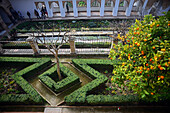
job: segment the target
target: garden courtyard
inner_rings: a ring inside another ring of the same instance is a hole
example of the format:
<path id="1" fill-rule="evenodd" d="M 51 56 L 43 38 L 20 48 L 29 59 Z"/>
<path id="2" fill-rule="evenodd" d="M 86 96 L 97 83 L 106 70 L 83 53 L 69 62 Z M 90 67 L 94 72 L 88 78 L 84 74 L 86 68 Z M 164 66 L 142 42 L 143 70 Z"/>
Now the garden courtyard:
<path id="1" fill-rule="evenodd" d="M 54 20 L 32 21 L 26 21 L 19 24 L 12 28 L 9 33 L 10 37 L 6 35 L 0 39 L 0 112 L 43 112 L 48 113 L 52 112 L 59 113 L 74 113 L 85 112 L 89 113 L 102 112 L 116 112 L 125 113 L 123 112 L 141 113 L 145 112 L 154 113 L 168 112 L 168 108 L 170 96 L 169 82 L 170 68 L 170 16 L 169 11 L 165 16 L 155 17 L 151 15 L 145 15 L 145 17 L 141 19 L 129 19 L 77 20 Z"/>

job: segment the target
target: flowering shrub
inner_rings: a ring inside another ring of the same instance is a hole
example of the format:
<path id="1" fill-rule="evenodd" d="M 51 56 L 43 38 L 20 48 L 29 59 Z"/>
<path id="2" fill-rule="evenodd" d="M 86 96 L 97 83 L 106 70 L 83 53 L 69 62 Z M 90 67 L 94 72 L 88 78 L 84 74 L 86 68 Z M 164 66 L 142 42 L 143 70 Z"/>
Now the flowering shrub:
<path id="1" fill-rule="evenodd" d="M 116 44 L 113 45 L 113 49 L 111 49 L 109 57 L 113 60 L 118 59 L 122 61 L 122 65 L 114 65 L 113 75 L 111 81 L 112 79 L 112 83 L 116 82 L 121 85 L 123 84 L 124 86 L 128 87 L 128 89 L 133 91 L 134 94 L 138 94 L 139 97 L 146 100 L 151 101 L 156 101 L 160 100 L 164 97 L 168 98 L 169 94 L 168 95 L 169 91 L 170 70 L 169 72 L 170 66 L 170 52 L 169 54 L 170 48 L 170 19 L 167 14 L 164 16 L 160 17 L 156 19 L 151 15 L 146 15 L 142 21 L 140 21 L 136 20 L 135 24 L 130 27 L 129 32 L 125 35 L 127 36 L 122 36 L 118 35 L 118 39 L 119 39 L 125 43 L 123 44 L 119 42 L 116 46 Z"/>

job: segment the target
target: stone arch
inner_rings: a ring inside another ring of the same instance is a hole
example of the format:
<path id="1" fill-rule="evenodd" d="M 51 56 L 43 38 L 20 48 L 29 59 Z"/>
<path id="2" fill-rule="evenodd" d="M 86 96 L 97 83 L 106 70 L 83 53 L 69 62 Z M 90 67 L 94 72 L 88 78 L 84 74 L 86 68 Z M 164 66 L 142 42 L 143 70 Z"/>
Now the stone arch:
<path id="1" fill-rule="evenodd" d="M 58 8 L 59 6 L 60 5 L 56 2 L 51 2 L 50 7 L 51 8 Z"/>
<path id="2" fill-rule="evenodd" d="M 91 7 L 100 7 L 101 3 L 101 1 L 97 0 L 92 0 L 91 5 Z"/>
<path id="3" fill-rule="evenodd" d="M 74 8 L 73 7 L 72 1 L 65 1 L 64 4 L 64 8 L 66 8 L 66 4 L 68 3 L 68 5 L 70 8 Z"/>

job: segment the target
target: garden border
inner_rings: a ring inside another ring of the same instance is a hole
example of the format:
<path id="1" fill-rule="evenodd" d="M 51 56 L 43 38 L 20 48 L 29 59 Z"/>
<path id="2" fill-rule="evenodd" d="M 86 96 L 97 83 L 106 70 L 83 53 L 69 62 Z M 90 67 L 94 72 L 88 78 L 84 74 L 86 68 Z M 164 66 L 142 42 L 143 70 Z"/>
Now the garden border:
<path id="1" fill-rule="evenodd" d="M 27 67 L 12 75 L 11 76 L 16 82 L 26 93 L 27 94 L 12 94 L 0 95 L 0 103 L 8 103 L 12 102 L 16 104 L 20 103 L 24 104 L 26 103 L 33 102 L 37 104 L 40 104 L 44 102 L 44 100 L 38 93 L 24 78 L 25 77 L 26 77 L 36 72 L 34 71 L 40 70 L 45 67 L 49 65 L 51 62 L 51 60 L 46 58 L 31 58 L 15 57 L 0 57 L 0 62 L 10 62 L 14 63 L 16 62 L 31 63 L 35 63 Z"/>

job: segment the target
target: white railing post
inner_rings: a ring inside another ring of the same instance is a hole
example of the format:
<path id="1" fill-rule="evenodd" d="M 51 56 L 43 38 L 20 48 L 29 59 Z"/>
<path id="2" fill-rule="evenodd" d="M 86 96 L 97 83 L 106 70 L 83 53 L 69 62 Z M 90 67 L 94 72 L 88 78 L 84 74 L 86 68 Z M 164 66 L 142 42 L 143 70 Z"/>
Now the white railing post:
<path id="1" fill-rule="evenodd" d="M 129 6 L 126 11 L 126 16 L 130 16 L 133 6 L 134 0 L 130 0 L 130 2 Z"/>
<path id="2" fill-rule="evenodd" d="M 73 6 L 74 17 L 78 17 L 78 13 L 76 0 L 72 0 Z"/>
<path id="3" fill-rule="evenodd" d="M 57 1 L 59 2 L 60 11 L 61 15 L 61 17 L 65 17 L 65 8 L 64 10 L 62 0 Z"/>
<path id="4" fill-rule="evenodd" d="M 105 4 L 105 0 L 101 0 L 101 4 L 100 11 L 100 16 L 104 16 L 104 12 Z"/>
<path id="5" fill-rule="evenodd" d="M 113 9 L 113 16 L 117 16 L 118 9 L 119 7 L 119 0 L 116 0 L 115 5 L 115 7 Z"/>
<path id="6" fill-rule="evenodd" d="M 87 0 L 87 16 L 91 16 L 91 0 Z"/>

